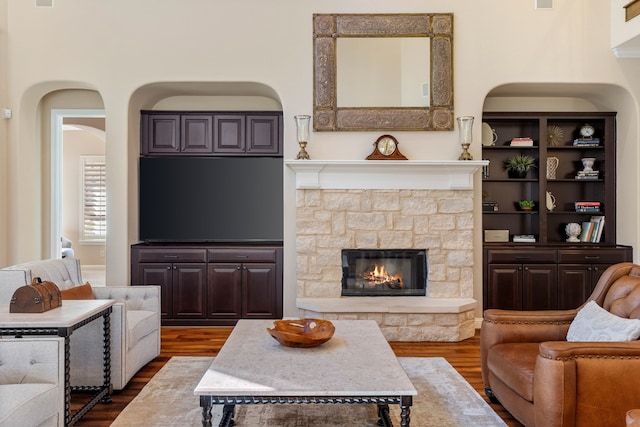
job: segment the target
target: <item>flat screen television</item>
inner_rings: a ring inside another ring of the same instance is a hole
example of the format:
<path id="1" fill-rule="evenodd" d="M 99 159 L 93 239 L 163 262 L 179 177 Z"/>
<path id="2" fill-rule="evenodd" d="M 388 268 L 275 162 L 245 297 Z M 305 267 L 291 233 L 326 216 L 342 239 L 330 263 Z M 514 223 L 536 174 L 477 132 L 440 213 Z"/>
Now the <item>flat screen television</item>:
<path id="1" fill-rule="evenodd" d="M 139 167 L 139 237 L 142 242 L 283 242 L 283 159 L 267 157 L 141 157 Z"/>

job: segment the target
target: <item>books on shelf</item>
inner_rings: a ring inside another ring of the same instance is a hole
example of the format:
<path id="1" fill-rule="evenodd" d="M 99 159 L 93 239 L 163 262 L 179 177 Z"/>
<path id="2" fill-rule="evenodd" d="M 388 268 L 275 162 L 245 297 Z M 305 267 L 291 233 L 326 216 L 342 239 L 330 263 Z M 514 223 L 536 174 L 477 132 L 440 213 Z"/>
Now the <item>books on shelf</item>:
<path id="1" fill-rule="evenodd" d="M 499 209 L 499 205 L 497 201 L 484 201 L 482 204 L 482 208 L 483 212 L 497 212 Z"/>
<path id="2" fill-rule="evenodd" d="M 581 242 L 599 243 L 601 239 L 605 222 L 605 216 L 592 216 L 590 221 L 582 222 L 582 229 L 579 238 Z"/>
<path id="3" fill-rule="evenodd" d="M 517 137 L 512 139 L 510 143 L 510 146 L 522 146 L 526 147 L 533 146 L 533 140 L 529 137 Z"/>
<path id="4" fill-rule="evenodd" d="M 596 146 L 600 145 L 600 139 L 598 138 L 584 139 L 577 138 L 579 139 L 574 139 L 573 144 L 575 146 Z"/>
<path id="5" fill-rule="evenodd" d="M 600 212 L 601 208 L 601 202 L 597 201 L 578 201 L 574 202 L 574 207 L 576 212 Z"/>
<path id="6" fill-rule="evenodd" d="M 536 242 L 535 236 L 533 235 L 517 235 L 517 234 L 513 236 L 513 242 Z"/>
<path id="7" fill-rule="evenodd" d="M 575 179 L 599 179 L 599 171 L 595 170 L 591 171 L 580 171 L 576 174 Z"/>

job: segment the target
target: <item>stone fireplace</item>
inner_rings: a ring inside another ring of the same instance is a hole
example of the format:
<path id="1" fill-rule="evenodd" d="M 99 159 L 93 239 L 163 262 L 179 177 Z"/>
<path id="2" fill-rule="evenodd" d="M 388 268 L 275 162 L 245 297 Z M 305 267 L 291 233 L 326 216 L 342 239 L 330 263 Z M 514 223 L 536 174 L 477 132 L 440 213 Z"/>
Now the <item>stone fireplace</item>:
<path id="1" fill-rule="evenodd" d="M 341 296 L 425 296 L 427 279 L 427 255 L 426 250 L 414 249 L 342 249 L 342 289 Z"/>
<path id="2" fill-rule="evenodd" d="M 311 161 L 286 161 L 296 175 L 296 207 L 297 305 L 300 316 L 330 319 L 372 319 L 377 321 L 386 338 L 391 341 L 457 341 L 471 337 L 475 333 L 474 316 L 476 302 L 473 297 L 473 174 L 487 162 L 481 161 Z M 343 252 L 344 248 L 363 249 L 425 249 L 428 254 L 428 268 L 426 292 L 424 296 L 342 296 Z"/>

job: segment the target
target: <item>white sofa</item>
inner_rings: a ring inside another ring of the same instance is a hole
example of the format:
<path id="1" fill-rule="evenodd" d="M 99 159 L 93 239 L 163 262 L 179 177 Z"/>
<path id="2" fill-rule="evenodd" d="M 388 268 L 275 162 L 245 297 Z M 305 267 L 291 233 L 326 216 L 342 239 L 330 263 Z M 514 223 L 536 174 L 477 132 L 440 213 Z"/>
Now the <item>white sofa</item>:
<path id="1" fill-rule="evenodd" d="M 116 301 L 111 316 L 111 379 L 114 389 L 122 390 L 139 369 L 160 354 L 160 286 L 107 286 L 91 288 L 96 299 L 112 299 Z M 61 290 L 84 284 L 81 277 L 80 260 L 72 258 L 33 261 L 0 269 L 0 304 L 9 303 L 15 289 L 26 284 L 30 284 L 35 276 L 56 283 Z M 103 385 L 102 371 L 103 361 L 102 353 L 103 321 L 95 321 L 74 331 L 71 337 L 71 385 Z"/>
<path id="2" fill-rule="evenodd" d="M 22 338 L 16 339 L 6 338 L 0 339 L 0 427 L 13 427 L 18 426 L 27 427 L 64 426 L 64 338 L 48 337 L 45 338 Z"/>

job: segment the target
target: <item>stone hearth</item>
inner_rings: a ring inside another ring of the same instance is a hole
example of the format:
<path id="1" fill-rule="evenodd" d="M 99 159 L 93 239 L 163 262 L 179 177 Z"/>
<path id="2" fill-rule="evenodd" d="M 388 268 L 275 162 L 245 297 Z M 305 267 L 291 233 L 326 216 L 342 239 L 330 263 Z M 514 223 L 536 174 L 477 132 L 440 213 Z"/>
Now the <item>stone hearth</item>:
<path id="1" fill-rule="evenodd" d="M 474 335 L 474 314 L 476 302 L 473 297 L 473 174 L 487 162 L 477 161 L 286 161 L 287 165 L 296 173 L 296 203 L 297 305 L 300 316 L 330 319 L 372 319 L 377 321 L 389 341 L 458 341 Z M 392 297 L 341 297 L 341 251 L 345 248 L 378 249 L 428 249 L 428 280 L 426 296 Z"/>

